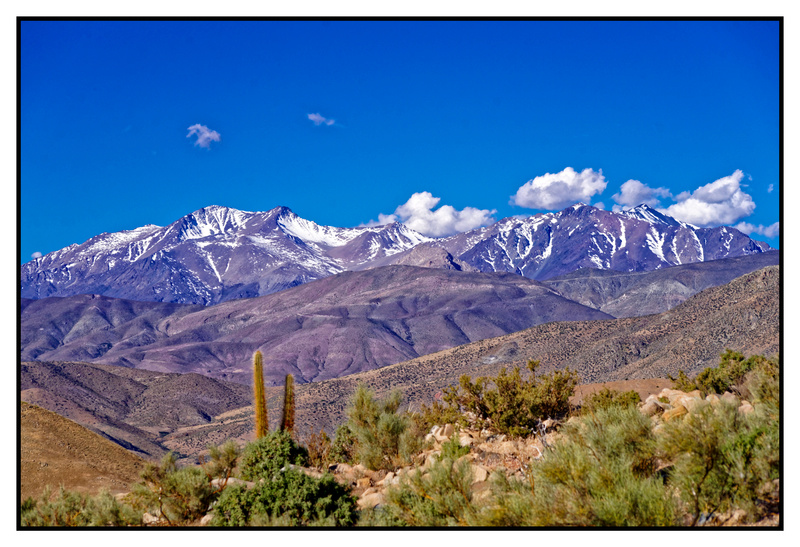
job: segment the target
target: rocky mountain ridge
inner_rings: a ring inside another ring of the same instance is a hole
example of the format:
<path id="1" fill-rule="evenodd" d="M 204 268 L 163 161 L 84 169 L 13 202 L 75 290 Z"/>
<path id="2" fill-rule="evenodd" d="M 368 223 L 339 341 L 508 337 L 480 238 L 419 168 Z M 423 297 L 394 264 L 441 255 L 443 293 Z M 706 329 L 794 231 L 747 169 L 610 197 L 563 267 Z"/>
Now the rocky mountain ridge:
<path id="1" fill-rule="evenodd" d="M 265 212 L 248 212 L 217 206 L 202 208 L 165 227 L 150 225 L 127 231 L 103 234 L 35 259 L 21 266 L 21 295 L 24 299 L 95 294 L 133 300 L 211 305 L 230 300 L 264 295 L 345 271 L 354 271 L 394 264 L 414 265 L 472 271 L 516 273 L 530 279 L 544 280 L 585 268 L 630 272 L 649 271 L 670 266 L 768 252 L 769 244 L 755 241 L 732 227 L 700 228 L 672 219 L 645 205 L 618 214 L 579 203 L 560 212 L 502 219 L 493 225 L 446 238 L 430 239 L 398 223 L 370 227 L 342 228 L 323 226 L 299 217 L 284 206 Z"/>

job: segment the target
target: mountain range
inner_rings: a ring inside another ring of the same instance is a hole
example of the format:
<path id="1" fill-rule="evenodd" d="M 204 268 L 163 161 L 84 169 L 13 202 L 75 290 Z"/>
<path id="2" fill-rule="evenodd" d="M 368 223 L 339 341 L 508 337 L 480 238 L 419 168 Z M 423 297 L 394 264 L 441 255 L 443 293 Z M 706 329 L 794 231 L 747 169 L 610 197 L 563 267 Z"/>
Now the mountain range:
<path id="1" fill-rule="evenodd" d="M 627 272 L 651 271 L 677 265 L 769 252 L 770 247 L 730 227 L 698 228 L 665 215 L 645 205 L 623 212 L 606 211 L 578 203 L 559 212 L 506 218 L 490 226 L 444 238 L 430 239 L 399 223 L 355 228 L 325 227 L 299 217 L 284 206 L 265 212 L 247 212 L 219 206 L 209 206 L 187 215 L 165 227 L 150 225 L 132 230 L 103 234 L 34 259 L 20 267 L 20 289 L 22 298 L 39 299 L 47 297 L 91 294 L 142 301 L 210 305 L 231 300 L 265 295 L 336 274 L 396 264 L 482 272 L 510 272 L 533 280 L 546 280 L 586 268 Z"/>
<path id="2" fill-rule="evenodd" d="M 281 385 L 286 373 L 292 373 L 298 383 L 323 380 L 374 369 L 467 343 L 511 333 L 553 321 L 579 321 L 638 316 L 666 311 L 703 289 L 723 284 L 754 270 L 779 263 L 779 252 L 771 252 L 673 267 L 647 272 L 620 273 L 583 270 L 542 282 L 509 273 L 487 273 L 395 265 L 354 272 L 344 272 L 265 296 L 228 301 L 212 306 L 128 300 L 92 295 L 21 300 L 21 360 L 82 361 L 170 372 L 194 372 L 215 378 L 250 383 L 252 354 L 258 349 L 264 353 L 265 381 L 270 385 Z"/>

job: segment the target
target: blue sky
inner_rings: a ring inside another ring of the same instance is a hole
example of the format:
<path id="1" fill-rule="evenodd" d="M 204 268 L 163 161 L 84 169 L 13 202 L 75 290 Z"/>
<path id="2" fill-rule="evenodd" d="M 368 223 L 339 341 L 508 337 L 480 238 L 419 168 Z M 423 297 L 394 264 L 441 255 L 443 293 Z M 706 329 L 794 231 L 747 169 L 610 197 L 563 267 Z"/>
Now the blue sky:
<path id="1" fill-rule="evenodd" d="M 109 232 L 151 224 L 164 225 L 212 203 L 258 212 L 282 205 L 317 223 L 343 227 L 398 219 L 431 235 L 443 235 L 510 216 L 560 209 L 578 200 L 611 209 L 647 202 L 695 225 L 733 225 L 776 247 L 779 216 L 779 47 L 777 22 L 703 21 L 337 22 L 128 22 L 24 22 L 21 36 L 21 261 Z"/>

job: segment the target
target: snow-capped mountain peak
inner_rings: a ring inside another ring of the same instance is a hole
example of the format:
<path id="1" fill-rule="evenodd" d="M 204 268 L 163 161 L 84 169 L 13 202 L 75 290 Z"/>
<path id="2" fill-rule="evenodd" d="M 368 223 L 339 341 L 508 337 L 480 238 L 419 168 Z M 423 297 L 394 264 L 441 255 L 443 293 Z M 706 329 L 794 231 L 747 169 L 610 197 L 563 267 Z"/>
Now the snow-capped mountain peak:
<path id="1" fill-rule="evenodd" d="M 444 262 L 483 272 L 513 272 L 539 281 L 587 267 L 623 271 L 646 271 L 676 265 L 770 251 L 769 245 L 753 240 L 732 227 L 699 228 L 676 220 L 645 205 L 620 213 L 601 210 L 588 205 L 578 204 L 557 212 L 505 218 L 490 226 L 440 239 L 430 239 L 399 223 L 351 228 L 329 227 L 301 218 L 285 206 L 265 212 L 250 212 L 219 206 L 203 207 L 163 228 L 152 224 L 128 231 L 100 234 L 79 245 L 72 245 L 29 262 L 21 267 L 21 296 L 28 299 L 89 293 L 138 300 L 212 304 L 232 299 L 262 295 L 341 272 L 391 264 L 413 264 L 424 257 L 427 265 L 433 256 L 445 256 Z M 442 247 L 447 254 L 433 252 L 415 252 L 418 246 Z"/>

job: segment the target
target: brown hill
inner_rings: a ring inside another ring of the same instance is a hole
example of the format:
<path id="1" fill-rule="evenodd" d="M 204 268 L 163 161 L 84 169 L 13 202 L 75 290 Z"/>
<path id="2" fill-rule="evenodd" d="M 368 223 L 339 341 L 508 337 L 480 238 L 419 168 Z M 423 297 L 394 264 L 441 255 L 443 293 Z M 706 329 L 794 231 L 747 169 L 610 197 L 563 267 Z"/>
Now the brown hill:
<path id="1" fill-rule="evenodd" d="M 118 445 L 55 413 L 37 406 L 22 402 L 20 412 L 21 458 L 20 462 L 21 498 L 38 497 L 48 484 L 56 489 L 61 485 L 68 489 L 96 495 L 103 487 L 112 493 L 127 492 L 131 483 L 137 481 L 145 462 L 141 459 Z"/>
<path id="2" fill-rule="evenodd" d="M 104 365 L 73 362 L 24 362 L 20 364 L 21 399 L 58 413 L 109 439 L 147 459 L 157 459 L 168 450 L 160 442 L 162 436 L 179 428 L 210 422 L 213 416 L 247 405 L 251 400 L 251 388 L 230 382 L 219 381 L 196 374 L 172 374 Z"/>

